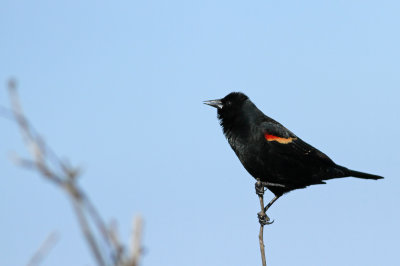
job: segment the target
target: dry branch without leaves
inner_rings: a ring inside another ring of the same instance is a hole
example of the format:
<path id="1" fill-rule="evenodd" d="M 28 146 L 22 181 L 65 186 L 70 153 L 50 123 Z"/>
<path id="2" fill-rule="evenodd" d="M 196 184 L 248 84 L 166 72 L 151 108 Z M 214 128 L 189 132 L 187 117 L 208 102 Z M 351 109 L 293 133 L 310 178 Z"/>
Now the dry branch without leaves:
<path id="1" fill-rule="evenodd" d="M 79 168 L 73 167 L 66 162 L 59 159 L 35 130 L 24 114 L 18 96 L 15 81 L 10 80 L 8 86 L 11 104 L 11 112 L 5 108 L 1 108 L 0 113 L 3 117 L 10 118 L 15 121 L 19 128 L 26 147 L 30 155 L 31 159 L 24 159 L 16 156 L 13 159 L 16 164 L 20 166 L 34 171 L 57 187 L 64 191 L 71 203 L 83 235 L 98 266 L 104 266 L 108 265 L 123 266 L 135 266 L 139 265 L 139 260 L 142 253 L 141 241 L 142 225 L 142 219 L 138 216 L 134 221 L 134 225 L 135 231 L 132 236 L 132 241 L 131 248 L 127 248 L 120 242 L 116 232 L 115 227 L 108 227 L 104 222 L 97 210 L 84 191 L 80 189 L 77 182 L 79 178 L 80 174 Z M 44 247 L 39 249 L 37 255 L 32 258 L 29 265 L 37 265 L 47 253 L 49 244 L 45 242 Z"/>
<path id="2" fill-rule="evenodd" d="M 51 232 L 46 238 L 31 258 L 28 263 L 27 266 L 38 266 L 43 260 L 54 246 L 58 240 L 59 238 L 58 234 L 55 232 Z"/>
<path id="3" fill-rule="evenodd" d="M 264 243 L 263 237 L 263 233 L 264 225 L 263 224 L 260 224 L 259 238 L 260 250 L 262 261 L 262 265 L 265 266 L 266 266 L 265 246 Z M 261 208 L 261 213 L 265 215 L 264 206 L 264 204 L 263 195 L 259 195 L 260 204 Z"/>

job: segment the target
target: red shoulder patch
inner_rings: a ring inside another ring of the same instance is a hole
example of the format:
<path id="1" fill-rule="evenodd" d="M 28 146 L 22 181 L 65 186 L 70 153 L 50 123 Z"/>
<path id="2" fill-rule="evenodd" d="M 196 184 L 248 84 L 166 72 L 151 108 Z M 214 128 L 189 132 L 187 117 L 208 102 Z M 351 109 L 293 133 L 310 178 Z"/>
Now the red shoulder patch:
<path id="1" fill-rule="evenodd" d="M 265 132 L 264 136 L 267 141 L 275 141 L 282 144 L 286 144 L 290 143 L 297 138 L 284 138 L 273 135 L 266 133 Z"/>

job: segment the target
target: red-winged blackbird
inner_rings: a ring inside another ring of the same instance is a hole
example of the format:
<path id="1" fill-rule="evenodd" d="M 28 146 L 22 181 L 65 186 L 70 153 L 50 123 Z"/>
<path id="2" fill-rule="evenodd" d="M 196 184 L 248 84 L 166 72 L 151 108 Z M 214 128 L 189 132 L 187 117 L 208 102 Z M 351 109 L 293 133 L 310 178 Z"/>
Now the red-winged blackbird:
<path id="1" fill-rule="evenodd" d="M 247 171 L 257 180 L 256 191 L 258 195 L 264 192 L 264 186 L 275 194 L 275 198 L 266 206 L 265 211 L 283 194 L 293 190 L 316 184 L 325 184 L 324 180 L 351 176 L 366 179 L 382 179 L 383 177 L 366 173 L 355 171 L 336 164 L 325 154 L 303 141 L 298 137 L 279 123 L 265 115 L 243 93 L 233 92 L 221 99 L 207 101 L 203 103 L 217 108 L 219 120 L 224 134 L 232 148 Z M 270 220 L 267 216 L 261 218 L 259 213 L 260 223 L 266 224 Z"/>

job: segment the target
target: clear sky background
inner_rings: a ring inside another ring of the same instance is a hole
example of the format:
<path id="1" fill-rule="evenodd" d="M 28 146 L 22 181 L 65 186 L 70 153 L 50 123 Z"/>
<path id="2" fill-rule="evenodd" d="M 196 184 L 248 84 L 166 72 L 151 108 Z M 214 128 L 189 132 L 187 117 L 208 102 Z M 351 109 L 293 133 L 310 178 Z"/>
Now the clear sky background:
<path id="1" fill-rule="evenodd" d="M 276 222 L 265 230 L 268 265 L 351 266 L 399 265 L 400 229 L 399 197 L 400 75 L 400 2 L 395 0 L 261 1 L 17 1 L 2 0 L 0 13 L 0 105 L 9 106 L 6 83 L 9 76 L 17 79 L 24 109 L 49 144 L 63 157 L 84 168 L 81 184 L 107 221 L 117 220 L 123 242 L 128 244 L 133 216 L 140 213 L 145 221 L 143 266 L 165 265 L 178 266 L 260 265 L 257 213 L 259 209 L 253 178 L 246 172 L 224 138 L 216 117 L 216 110 L 202 104 L 203 100 L 220 98 L 232 91 L 243 91 L 268 115 L 279 121 L 300 137 L 327 154 L 338 163 L 354 169 L 383 175 L 387 179 L 376 181 L 347 178 L 292 192 L 281 198 L 268 212 Z M 95 265 L 82 238 L 70 204 L 61 192 L 34 173 L 17 168 L 7 159 L 10 152 L 26 155 L 17 127 L 7 119 L 0 119 L 0 236 L 0 265 L 24 265 L 50 231 L 56 230 L 62 237 L 42 265 Z"/>

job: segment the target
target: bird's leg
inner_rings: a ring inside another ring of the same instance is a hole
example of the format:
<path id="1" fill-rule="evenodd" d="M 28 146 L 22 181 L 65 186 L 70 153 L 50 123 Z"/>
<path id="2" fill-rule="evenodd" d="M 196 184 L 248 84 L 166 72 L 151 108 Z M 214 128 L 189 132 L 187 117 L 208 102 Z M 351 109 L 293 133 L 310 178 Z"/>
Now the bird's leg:
<path id="1" fill-rule="evenodd" d="M 272 205 L 280 196 L 279 194 L 279 196 L 275 196 L 267 205 L 264 209 L 265 214 L 267 211 Z"/>
<path id="2" fill-rule="evenodd" d="M 263 198 L 265 190 L 263 189 L 265 188 L 263 182 L 262 182 L 259 180 L 256 181 L 255 186 L 256 193 L 259 197 L 260 202 L 261 210 L 257 215 L 258 215 L 259 222 L 261 226 L 267 225 L 268 224 L 272 224 L 273 222 L 274 221 L 270 222 L 269 223 L 270 219 L 266 214 L 266 210 L 264 206 L 264 202 Z M 270 203 L 266 206 L 270 205 L 271 201 Z"/>

